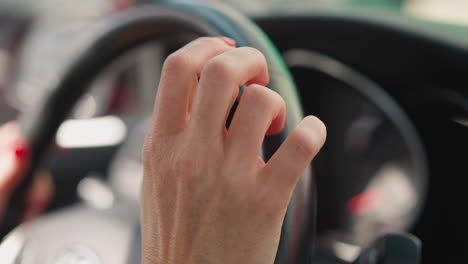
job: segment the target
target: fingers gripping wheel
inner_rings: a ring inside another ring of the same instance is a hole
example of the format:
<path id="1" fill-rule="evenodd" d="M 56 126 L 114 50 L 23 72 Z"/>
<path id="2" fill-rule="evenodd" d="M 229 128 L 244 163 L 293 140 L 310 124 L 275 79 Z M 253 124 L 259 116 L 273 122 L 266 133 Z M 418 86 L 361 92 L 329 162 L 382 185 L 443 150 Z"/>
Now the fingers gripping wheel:
<path id="1" fill-rule="evenodd" d="M 22 119 L 23 135 L 31 142 L 33 158 L 30 172 L 38 165 L 39 159 L 45 152 L 53 140 L 56 130 L 102 69 L 114 59 L 129 49 L 150 40 L 178 32 L 186 32 L 204 36 L 226 36 L 235 40 L 239 46 L 251 46 L 261 51 L 267 59 L 269 67 L 270 81 L 269 87 L 279 93 L 284 99 L 288 107 L 285 128 L 281 134 L 267 139 L 262 149 L 266 158 L 270 157 L 285 138 L 289 130 L 303 118 L 294 84 L 287 70 L 275 49 L 264 34 L 248 19 L 233 10 L 223 6 L 210 7 L 185 3 L 167 3 L 162 5 L 143 6 L 128 11 L 102 24 L 90 35 L 89 40 L 76 60 L 70 66 L 57 85 L 41 105 L 26 114 Z M 306 170 L 297 186 L 284 221 L 280 244 L 276 258 L 276 263 L 299 263 L 307 258 L 313 243 L 313 235 L 315 224 L 315 207 L 310 170 Z M 9 217 L 5 219 L 5 223 L 13 223 L 16 218 L 15 212 L 20 208 L 20 204 L 10 204 Z M 29 175 L 18 189 L 16 195 L 20 194 L 31 181 Z"/>

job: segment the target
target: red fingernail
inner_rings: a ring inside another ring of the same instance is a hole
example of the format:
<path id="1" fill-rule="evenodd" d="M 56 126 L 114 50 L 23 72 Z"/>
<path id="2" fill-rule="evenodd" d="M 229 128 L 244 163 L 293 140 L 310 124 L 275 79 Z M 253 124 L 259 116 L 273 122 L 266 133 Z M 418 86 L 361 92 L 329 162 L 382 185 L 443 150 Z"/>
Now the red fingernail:
<path id="1" fill-rule="evenodd" d="M 228 45 L 232 47 L 235 47 L 236 45 L 235 39 L 234 41 L 233 39 L 226 37 L 217 37 L 226 43 Z"/>
<path id="2" fill-rule="evenodd" d="M 20 161 L 22 161 L 26 159 L 26 158 L 29 154 L 29 144 L 24 141 L 25 140 L 17 139 L 12 144 L 12 150 L 16 159 Z"/>

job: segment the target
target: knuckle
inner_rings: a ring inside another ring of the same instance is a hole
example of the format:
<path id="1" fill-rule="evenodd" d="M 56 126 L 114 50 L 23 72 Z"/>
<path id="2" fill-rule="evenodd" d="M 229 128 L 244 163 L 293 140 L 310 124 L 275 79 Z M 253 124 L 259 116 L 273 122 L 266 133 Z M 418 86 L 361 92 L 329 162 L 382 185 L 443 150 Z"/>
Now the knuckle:
<path id="1" fill-rule="evenodd" d="M 259 79 L 256 81 L 260 84 L 265 85 L 269 82 L 269 78 L 267 62 L 266 58 L 262 52 L 254 48 L 250 47 L 242 47 L 237 49 L 240 54 L 244 54 L 242 56 L 249 59 L 248 60 L 252 63 L 252 70 L 255 69 L 255 71 L 259 74 L 263 75 L 265 76 L 261 78 L 263 79 Z"/>
<path id="2" fill-rule="evenodd" d="M 265 93 L 264 93 L 263 89 L 260 85 L 252 84 L 245 89 L 244 93 L 242 96 L 249 102 L 253 103 L 254 105 L 261 104 L 265 103 L 267 101 L 263 98 Z"/>
<path id="3" fill-rule="evenodd" d="M 166 59 L 163 66 L 163 72 L 167 73 L 168 74 L 174 74 L 178 72 L 187 71 L 190 67 L 192 64 L 191 60 L 190 55 L 185 52 L 181 50 L 179 50 L 169 55 Z"/>
<path id="4" fill-rule="evenodd" d="M 244 91 L 244 95 L 246 99 L 249 103 L 262 108 L 273 109 L 277 107 L 285 107 L 285 103 L 283 99 L 279 94 L 272 90 L 266 87 L 256 84 L 252 84 Z"/>
<path id="5" fill-rule="evenodd" d="M 270 89 L 267 89 L 268 93 L 270 94 L 271 100 L 274 104 L 283 108 L 287 107 L 286 106 L 286 104 L 283 98 L 276 92 Z"/>
<path id="6" fill-rule="evenodd" d="M 257 49 L 250 47 L 241 47 L 237 49 L 240 51 L 238 52 L 244 52 L 248 54 L 248 56 L 254 57 L 257 60 L 263 63 L 266 63 L 266 59 L 263 53 L 261 52 Z"/>
<path id="7" fill-rule="evenodd" d="M 212 76 L 216 76 L 216 78 L 219 78 L 228 80 L 232 79 L 233 76 L 236 71 L 236 68 L 234 64 L 228 56 L 218 56 L 211 59 L 207 62 L 203 71 L 205 75 Z"/>

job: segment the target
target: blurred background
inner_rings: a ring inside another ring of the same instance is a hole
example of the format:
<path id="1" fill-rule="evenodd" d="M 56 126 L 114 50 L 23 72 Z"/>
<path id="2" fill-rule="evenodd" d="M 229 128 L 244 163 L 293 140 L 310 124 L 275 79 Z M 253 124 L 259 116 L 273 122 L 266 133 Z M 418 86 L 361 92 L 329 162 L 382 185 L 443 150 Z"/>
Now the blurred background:
<path id="1" fill-rule="evenodd" d="M 332 251 L 339 259 L 349 261 L 356 257 L 358 251 L 378 235 L 386 232 L 407 230 L 417 234 L 427 246 L 426 263 L 440 263 L 447 254 L 460 255 L 459 249 L 468 246 L 464 239 L 468 233 L 465 220 L 456 212 L 464 202 L 462 176 L 466 176 L 463 160 L 468 151 L 467 130 L 468 60 L 464 60 L 468 51 L 468 0 L 224 0 L 229 4 L 255 20 L 273 39 L 289 65 L 298 85 L 305 112 L 318 115 L 325 120 L 330 132 L 327 145 L 317 159 L 316 167 L 319 199 L 318 232 L 323 239 L 318 244 Z M 66 121 L 59 127 L 55 145 L 43 164 L 53 175 L 56 193 L 49 212 L 82 201 L 95 208 L 104 209 L 112 207 L 122 197 L 137 203 L 140 182 L 142 170 L 140 152 L 157 88 L 160 67 L 164 57 L 192 36 L 185 36 L 171 41 L 154 41 L 127 53 L 103 71 Z M 55 85 L 81 48 L 88 40 L 88 34 L 97 23 L 136 5 L 160 1 L 126 0 L 0 0 L 0 124 L 16 119 L 41 101 Z M 416 160 L 404 134 L 399 128 L 400 120 L 391 116 L 400 111 L 405 112 L 403 119 L 413 124 L 424 145 L 424 159 L 428 160 L 428 173 L 416 172 L 410 163 Z M 358 28 L 342 23 L 334 29 L 327 17 L 363 18 L 389 27 L 374 26 Z M 351 91 L 355 85 L 371 86 L 386 92 L 378 100 Z M 421 44 L 407 34 L 413 32 L 436 44 Z M 289 21 L 287 17 L 300 17 L 314 14 L 310 21 Z M 389 111 L 387 105 L 396 105 L 403 110 Z M 453 228 L 447 234 L 440 226 Z M 400 29 L 404 37 L 397 38 Z M 429 262 L 433 256 L 438 262 Z M 218 2 L 206 0 L 209 4 Z"/>

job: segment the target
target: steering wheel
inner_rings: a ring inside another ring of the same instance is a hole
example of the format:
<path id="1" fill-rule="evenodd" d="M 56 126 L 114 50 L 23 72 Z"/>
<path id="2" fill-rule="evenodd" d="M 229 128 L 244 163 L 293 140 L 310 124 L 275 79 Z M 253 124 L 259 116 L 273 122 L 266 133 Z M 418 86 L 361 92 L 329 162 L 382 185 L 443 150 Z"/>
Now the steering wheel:
<path id="1" fill-rule="evenodd" d="M 15 193 L 15 197 L 20 197 L 31 181 L 33 172 L 40 163 L 42 157 L 50 146 L 58 128 L 100 72 L 116 58 L 130 49 L 149 41 L 176 33 L 186 32 L 202 36 L 226 36 L 235 40 L 239 46 L 251 46 L 261 51 L 267 59 L 271 78 L 269 87 L 283 97 L 288 107 L 285 128 L 279 135 L 267 138 L 263 146 L 263 155 L 267 159 L 271 156 L 285 138 L 289 130 L 302 119 L 303 115 L 295 87 L 287 68 L 269 39 L 248 19 L 234 10 L 218 4 L 215 8 L 197 4 L 168 2 L 163 4 L 142 6 L 128 10 L 98 25 L 90 34 L 86 43 L 60 79 L 41 104 L 27 112 L 20 120 L 23 135 L 31 144 L 32 160 L 29 172 Z M 279 246 L 275 263 L 299 263 L 307 259 L 313 245 L 315 226 L 315 212 L 314 189 L 309 168 L 303 174 L 297 186 L 285 217 Z M 11 230 L 21 208 L 14 196 L 4 223 Z"/>

